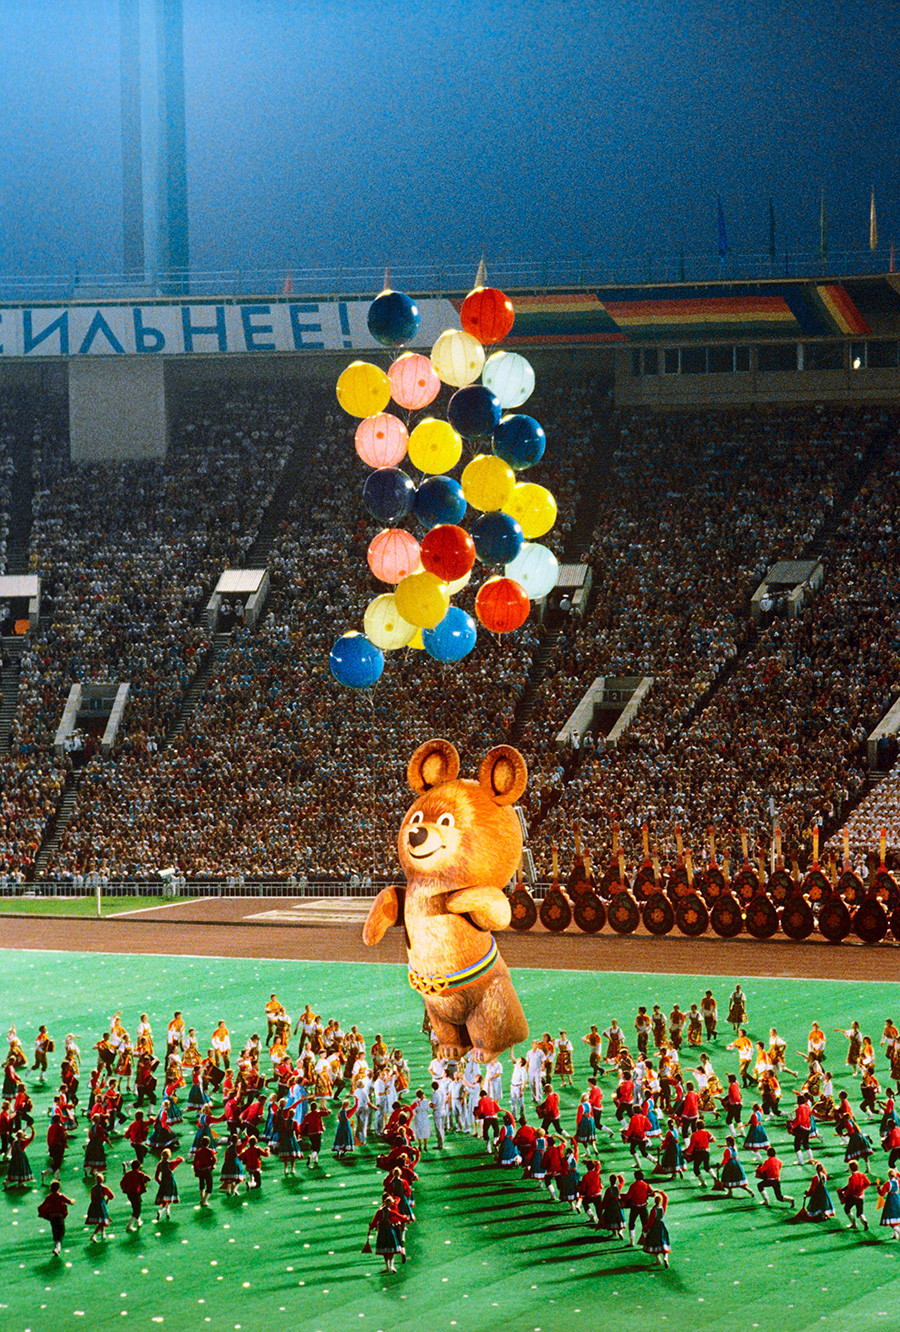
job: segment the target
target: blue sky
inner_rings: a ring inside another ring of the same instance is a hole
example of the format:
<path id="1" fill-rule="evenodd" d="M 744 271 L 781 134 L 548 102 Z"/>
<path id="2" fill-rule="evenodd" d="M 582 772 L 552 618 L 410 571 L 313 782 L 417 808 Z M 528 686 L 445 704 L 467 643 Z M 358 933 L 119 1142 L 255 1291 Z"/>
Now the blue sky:
<path id="1" fill-rule="evenodd" d="M 464 3 L 459 0 L 184 0 L 191 266 L 204 269 L 376 263 L 475 262 L 483 250 L 489 260 L 716 252 L 715 197 L 721 192 L 732 251 L 766 250 L 768 197 L 774 198 L 780 248 L 814 250 L 818 240 L 819 191 L 825 189 L 832 252 L 867 247 L 869 188 L 876 187 L 883 246 L 900 223 L 897 209 L 900 34 L 896 4 L 874 0 L 862 7 L 803 3 L 690 2 Z M 122 265 L 117 0 L 3 0 L 1 6 L 0 273 L 116 272 Z"/>

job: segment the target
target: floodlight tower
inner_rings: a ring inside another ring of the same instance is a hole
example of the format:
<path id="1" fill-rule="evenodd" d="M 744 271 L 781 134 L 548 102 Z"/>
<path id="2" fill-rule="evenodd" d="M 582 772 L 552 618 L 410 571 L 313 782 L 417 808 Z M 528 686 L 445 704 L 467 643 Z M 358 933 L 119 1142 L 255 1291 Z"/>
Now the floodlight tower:
<path id="1" fill-rule="evenodd" d="M 165 294 L 179 294 L 188 291 L 188 237 L 182 0 L 119 0 L 123 166 L 123 230 L 125 275 L 131 284 L 136 283 Z"/>

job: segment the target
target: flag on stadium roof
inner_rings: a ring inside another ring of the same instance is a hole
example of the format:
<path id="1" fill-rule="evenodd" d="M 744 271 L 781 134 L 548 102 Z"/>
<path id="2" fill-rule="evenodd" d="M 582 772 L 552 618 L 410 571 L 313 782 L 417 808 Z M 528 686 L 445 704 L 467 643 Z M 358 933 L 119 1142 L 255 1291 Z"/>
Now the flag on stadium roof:
<path id="1" fill-rule="evenodd" d="M 873 186 L 871 191 L 870 208 L 869 241 L 869 249 L 873 252 L 877 249 L 878 243 L 877 221 L 876 212 L 875 191 Z"/>

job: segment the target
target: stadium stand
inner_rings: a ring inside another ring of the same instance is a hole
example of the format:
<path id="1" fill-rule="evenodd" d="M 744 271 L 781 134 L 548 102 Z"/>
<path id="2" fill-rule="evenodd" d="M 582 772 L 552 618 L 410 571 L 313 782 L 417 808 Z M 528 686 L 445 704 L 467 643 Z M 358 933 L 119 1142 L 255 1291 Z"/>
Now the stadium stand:
<path id="1" fill-rule="evenodd" d="M 327 654 L 336 633 L 360 625 L 366 602 L 378 589 L 367 576 L 364 553 L 373 528 L 362 514 L 352 432 L 325 380 L 301 395 L 241 390 L 185 399 L 166 463 L 71 467 L 63 429 L 37 431 L 31 447 L 35 499 L 28 563 L 41 574 L 46 597 L 40 630 L 22 658 L 18 706 L 2 765 L 5 874 L 69 882 L 92 876 L 156 880 L 161 866 L 176 865 L 190 883 L 389 876 L 394 828 L 406 801 L 405 759 L 425 733 L 450 733 L 470 772 L 488 743 L 511 737 L 524 749 L 532 774 L 525 804 L 538 871 L 548 875 L 551 843 L 570 851 L 576 825 L 597 856 L 605 855 L 612 819 L 620 821 L 628 861 L 639 857 L 640 826 L 647 822 L 666 856 L 679 823 L 702 857 L 708 821 L 734 849 L 742 825 L 756 844 L 768 845 L 775 809 L 789 853 L 806 857 L 808 828 L 821 821 L 832 828 L 866 788 L 865 736 L 893 699 L 897 665 L 895 573 L 896 416 L 874 407 L 610 416 L 600 385 L 546 386 L 532 404 L 551 441 L 541 478 L 559 497 L 560 521 L 551 538 L 556 551 L 591 564 L 595 591 L 585 619 L 555 610 L 505 639 L 482 634 L 475 654 L 450 668 L 411 650 L 392 661 L 371 697 L 341 690 L 328 673 Z M 255 631 L 238 625 L 213 657 L 202 613 L 219 573 L 250 560 L 280 479 L 291 465 L 299 469 L 265 548 L 272 581 L 265 615 Z M 125 722 L 110 754 L 89 746 L 82 766 L 53 751 L 53 739 L 70 683 L 111 677 L 133 685 Z M 618 746 L 587 734 L 576 750 L 560 751 L 555 738 L 592 679 L 599 674 L 653 677 L 654 685 Z M 777 616 L 758 629 L 748 615 L 748 599 L 772 561 L 812 554 L 826 563 L 826 585 L 794 621 Z M 65 792 L 75 808 L 50 836 Z"/>

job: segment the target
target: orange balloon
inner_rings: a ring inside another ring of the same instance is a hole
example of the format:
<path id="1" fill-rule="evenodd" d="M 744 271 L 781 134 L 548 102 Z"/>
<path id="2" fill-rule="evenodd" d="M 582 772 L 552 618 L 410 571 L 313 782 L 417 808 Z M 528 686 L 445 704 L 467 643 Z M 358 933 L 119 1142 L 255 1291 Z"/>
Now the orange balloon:
<path id="1" fill-rule="evenodd" d="M 419 544 L 415 537 L 404 529 L 387 528 L 376 534 L 369 546 L 367 556 L 369 566 L 374 576 L 385 583 L 398 583 L 419 567 Z"/>
<path id="2" fill-rule="evenodd" d="M 503 340 L 512 329 L 515 316 L 513 304 L 501 290 L 488 287 L 476 287 L 465 299 L 461 308 L 461 321 L 463 330 L 485 345 L 495 344 Z"/>
<path id="3" fill-rule="evenodd" d="M 508 633 L 520 627 L 527 618 L 530 610 L 530 600 L 520 584 L 506 577 L 494 577 L 486 581 L 478 591 L 475 604 L 476 615 L 485 628 L 497 633 Z"/>

